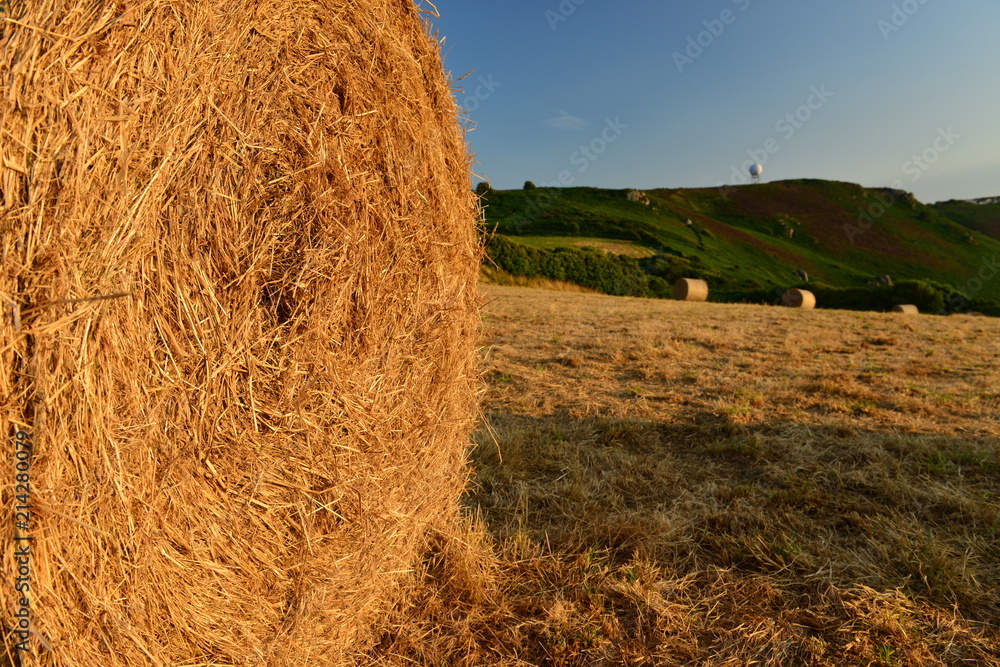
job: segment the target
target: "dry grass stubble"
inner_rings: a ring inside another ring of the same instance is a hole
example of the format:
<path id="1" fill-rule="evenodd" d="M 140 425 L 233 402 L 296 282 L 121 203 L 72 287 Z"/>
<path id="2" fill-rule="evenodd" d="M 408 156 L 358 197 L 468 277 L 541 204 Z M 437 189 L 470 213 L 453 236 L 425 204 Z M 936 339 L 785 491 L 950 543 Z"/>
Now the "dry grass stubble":
<path id="1" fill-rule="evenodd" d="M 998 321 L 971 317 L 901 319 L 882 314 L 677 303 L 487 286 L 486 419 L 472 454 L 476 475 L 466 503 L 490 533 L 479 538 L 499 559 L 496 571 L 471 555 L 433 559 L 420 605 L 403 614 L 374 660 L 383 664 L 529 665 L 918 665 L 1000 665 L 1000 490 Z M 457 568 L 462 562 L 484 564 L 475 578 Z"/>

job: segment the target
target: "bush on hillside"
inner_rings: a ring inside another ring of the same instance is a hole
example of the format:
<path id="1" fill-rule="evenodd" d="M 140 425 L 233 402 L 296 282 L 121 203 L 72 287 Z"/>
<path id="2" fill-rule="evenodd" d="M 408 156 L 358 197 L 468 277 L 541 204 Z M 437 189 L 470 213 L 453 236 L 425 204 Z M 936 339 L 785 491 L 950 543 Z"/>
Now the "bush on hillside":
<path id="1" fill-rule="evenodd" d="M 542 250 L 528 247 L 513 241 L 501 235 L 494 235 L 488 242 L 486 250 L 487 257 L 499 268 L 515 276 L 539 277 L 570 282 L 608 294 L 627 296 L 658 296 L 650 287 L 649 277 L 640 269 L 637 259 L 608 253 L 588 248 L 559 248 L 552 250 Z"/>
<path id="2" fill-rule="evenodd" d="M 562 248 L 544 250 L 528 247 L 501 235 L 494 235 L 487 244 L 487 256 L 499 268 L 515 276 L 544 278 L 569 282 L 612 295 L 671 298 L 673 284 L 681 277 L 698 278 L 708 281 L 711 289 L 710 299 L 715 302 L 780 304 L 783 288 L 765 288 L 753 283 L 727 280 L 721 274 L 704 266 L 699 260 L 665 254 L 640 259 L 607 253 L 588 248 Z M 864 311 L 889 311 L 896 304 L 914 304 L 925 314 L 975 312 L 1000 317 L 1000 303 L 986 299 L 971 299 L 950 286 L 932 280 L 900 280 L 893 286 L 886 285 L 843 288 L 814 283 L 801 286 L 815 293 L 819 308 Z"/>
<path id="3" fill-rule="evenodd" d="M 957 312 L 967 312 L 971 313 L 976 312 L 989 316 L 996 317 L 1000 317 L 1000 303 L 987 299 L 972 299 L 968 301 L 967 308 L 963 311 Z"/>
<path id="4" fill-rule="evenodd" d="M 892 295 L 896 303 L 889 305 L 904 304 L 912 304 L 917 306 L 921 312 L 932 313 L 945 312 L 946 298 L 951 291 L 950 287 L 922 280 L 902 280 L 892 288 Z"/>
<path id="5" fill-rule="evenodd" d="M 658 254 L 639 260 L 639 264 L 643 271 L 651 276 L 655 276 L 672 285 L 681 278 L 696 278 L 708 281 L 711 285 L 723 282 L 721 274 L 704 266 L 699 258 L 691 259 L 669 254 Z"/>
<path id="6" fill-rule="evenodd" d="M 892 286 L 884 286 L 839 288 L 823 285 L 807 286 L 817 297 L 818 307 L 835 309 L 887 311 L 897 304 L 912 304 L 917 306 L 922 313 L 943 314 L 961 311 L 969 305 L 969 300 L 951 286 L 928 280 L 918 280 L 911 279 L 900 281 Z"/>

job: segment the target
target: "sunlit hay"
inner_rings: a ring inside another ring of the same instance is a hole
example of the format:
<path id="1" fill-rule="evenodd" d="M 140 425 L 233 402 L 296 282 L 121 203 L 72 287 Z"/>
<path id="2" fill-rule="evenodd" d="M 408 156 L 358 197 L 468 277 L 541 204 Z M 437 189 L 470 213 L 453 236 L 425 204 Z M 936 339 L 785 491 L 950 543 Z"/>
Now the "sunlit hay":
<path id="1" fill-rule="evenodd" d="M 702 302 L 707 301 L 709 291 L 709 286 L 705 280 L 682 278 L 675 283 L 673 290 L 673 299 L 680 301 Z"/>
<path id="2" fill-rule="evenodd" d="M 495 285 L 525 287 L 565 292 L 590 293 L 599 293 L 594 290 L 571 282 L 548 279 L 538 276 L 516 276 L 505 271 L 484 264 L 481 268 L 479 278 L 479 285 Z"/>
<path id="3" fill-rule="evenodd" d="M 785 292 L 782 298 L 783 305 L 790 308 L 805 309 L 813 309 L 816 305 L 816 297 L 812 292 L 805 290 L 794 288 Z"/>
<path id="4" fill-rule="evenodd" d="M 503 606 L 456 614 L 457 605 L 439 605 L 445 612 L 405 631 L 413 648 L 393 665 L 418 664 L 428 654 L 420 639 L 445 627 L 479 629 L 476 645 L 422 664 L 462 664 L 451 656 L 481 655 L 467 664 L 497 664 L 492 653 L 520 658 L 527 664 L 602 665 L 642 664 L 907 665 L 973 664 L 999 666 L 997 501 L 1000 465 L 994 397 L 982 388 L 997 386 L 997 368 L 980 362 L 1000 352 L 996 324 L 972 318 L 932 318 L 909 330 L 902 321 L 892 336 L 876 335 L 885 325 L 885 314 L 816 309 L 806 317 L 762 306 L 714 304 L 677 317 L 679 303 L 486 287 L 490 386 L 485 402 L 489 427 L 478 432 L 472 458 L 479 480 L 468 503 L 481 510 L 498 542 Z M 683 351 L 663 360 L 638 350 L 677 340 Z M 572 369 L 554 362 L 566 350 L 580 351 L 586 362 Z"/>
<path id="5" fill-rule="evenodd" d="M 32 644 L 40 665 L 337 665 L 370 643 L 371 628 L 400 595 L 425 552 L 450 529 L 463 483 L 463 454 L 475 409 L 476 278 L 479 256 L 466 148 L 437 47 L 411 1 L 376 0 L 256 3 L 249 0 L 92 3 L 40 0 L 23 4 L 0 56 L 0 188 L 0 433 L 27 429 L 35 440 L 30 499 Z M 3 570 L 13 573 L 13 524 L 3 523 Z M 5 610 L 16 609 L 12 583 L 0 595 Z M 14 506 L 12 477 L 6 478 L 3 503 Z"/>

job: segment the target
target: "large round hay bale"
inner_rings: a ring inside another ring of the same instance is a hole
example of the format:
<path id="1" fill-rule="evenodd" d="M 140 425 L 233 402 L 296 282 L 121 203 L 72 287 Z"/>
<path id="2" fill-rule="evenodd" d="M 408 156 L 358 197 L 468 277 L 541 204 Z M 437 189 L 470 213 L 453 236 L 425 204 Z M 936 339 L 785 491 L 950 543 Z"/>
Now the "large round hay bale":
<path id="1" fill-rule="evenodd" d="M 382 612 L 398 601 L 407 574 L 454 517 L 463 481 L 464 448 L 474 414 L 478 247 L 466 147 L 437 47 L 410 0 L 81 3 L 42 0 L 21 4 L 0 57 L 0 202 L 0 426 L 11 458 L 17 428 L 31 434 L 30 519 L 15 531 L 31 538 L 31 644 L 40 665 L 336 665 L 367 644 Z M 15 526 L 4 521 L 2 571 L 13 574 Z M 0 597 L 9 614 L 20 596 L 9 580 Z M 9 475 L 2 501 L 14 505 Z"/>
<path id="2" fill-rule="evenodd" d="M 919 314 L 919 309 L 916 305 L 908 304 L 904 304 L 902 305 L 897 305 L 892 308 L 892 313 L 913 314 Z"/>
<path id="3" fill-rule="evenodd" d="M 784 306 L 792 308 L 805 309 L 813 309 L 816 305 L 816 299 L 814 294 L 807 290 L 795 288 L 786 291 L 781 299 Z"/>
<path id="4" fill-rule="evenodd" d="M 706 281 L 698 279 L 693 279 L 681 278 L 675 284 L 673 290 L 673 296 L 675 300 L 684 301 L 703 302 L 707 300 L 709 292 L 709 287 Z"/>

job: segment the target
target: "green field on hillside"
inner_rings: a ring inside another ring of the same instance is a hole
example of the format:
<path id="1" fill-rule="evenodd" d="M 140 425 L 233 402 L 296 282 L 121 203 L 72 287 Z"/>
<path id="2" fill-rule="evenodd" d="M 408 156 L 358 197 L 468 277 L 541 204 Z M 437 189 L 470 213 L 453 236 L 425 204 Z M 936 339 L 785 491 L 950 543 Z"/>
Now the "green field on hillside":
<path id="1" fill-rule="evenodd" d="M 544 250 L 550 250 L 558 248 L 592 248 L 623 255 L 635 257 L 646 257 L 656 255 L 655 251 L 638 243 L 631 241 L 592 237 L 558 236 L 520 236 L 517 241 L 527 246 Z"/>
<path id="2" fill-rule="evenodd" d="M 967 227 L 996 239 L 1000 239 L 1000 198 L 987 203 L 978 203 L 966 201 L 951 200 L 935 204 L 931 207 L 936 211 Z"/>
<path id="3" fill-rule="evenodd" d="M 642 193 L 648 202 L 630 200 L 628 190 L 580 188 L 491 191 L 483 197 L 489 231 L 535 249 L 578 248 L 586 244 L 615 254 L 631 254 L 647 273 L 650 266 L 678 265 L 691 277 L 705 278 L 716 293 L 733 296 L 773 292 L 805 284 L 821 289 L 870 289 L 880 276 L 887 275 L 894 281 L 920 281 L 960 294 L 965 303 L 1000 301 L 1000 276 L 995 268 L 1000 241 L 991 235 L 990 215 L 1000 209 L 998 205 L 948 203 L 929 207 L 901 190 L 863 188 L 856 184 L 819 180 L 799 180 L 726 188 L 648 190 Z M 665 280 L 675 271 L 652 272 Z M 796 276 L 799 270 L 808 273 L 808 283 Z"/>

